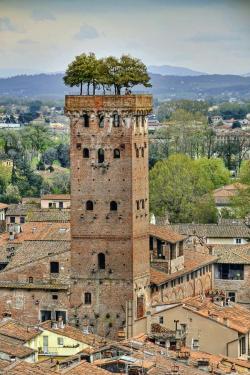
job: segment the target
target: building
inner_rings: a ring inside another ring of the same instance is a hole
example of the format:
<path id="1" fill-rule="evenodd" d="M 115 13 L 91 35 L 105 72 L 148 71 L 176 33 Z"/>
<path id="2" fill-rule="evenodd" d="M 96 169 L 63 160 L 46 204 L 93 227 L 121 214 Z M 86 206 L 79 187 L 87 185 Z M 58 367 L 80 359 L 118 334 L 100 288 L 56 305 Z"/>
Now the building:
<path id="1" fill-rule="evenodd" d="M 129 337 L 136 333 L 136 322 L 144 317 L 150 304 L 150 268 L 148 231 L 149 213 L 148 180 L 148 142 L 147 115 L 152 109 L 152 97 L 148 95 L 111 96 L 66 96 L 65 113 L 70 118 L 71 136 L 70 154 L 71 160 L 71 209 L 74 214 L 71 218 L 71 262 L 73 286 L 72 285 L 71 303 L 75 310 L 78 318 L 84 314 L 96 327 L 97 332 L 101 335 L 115 335 L 119 329 L 125 329 Z"/>
<path id="2" fill-rule="evenodd" d="M 240 190 L 245 189 L 249 186 L 239 183 L 235 183 L 233 184 L 227 185 L 217 189 L 213 191 L 213 195 L 217 209 L 220 211 L 223 209 L 230 209 L 231 203 L 231 199 L 236 196 L 239 192 Z"/>
<path id="3" fill-rule="evenodd" d="M 155 307 L 155 311 L 152 315 L 152 322 L 160 322 L 165 327 L 174 331 L 176 327 L 185 331 L 186 341 L 186 346 L 192 350 L 197 350 L 214 354 L 218 354 L 234 358 L 249 359 L 249 349 L 250 317 L 249 310 L 236 304 L 232 304 L 228 305 L 224 296 L 219 295 L 216 297 L 208 298 L 201 296 L 193 297 L 184 301 L 182 303 Z"/>
<path id="4" fill-rule="evenodd" d="M 0 233 L 5 231 L 6 229 L 6 213 L 8 206 L 9 205 L 0 202 Z"/>
<path id="5" fill-rule="evenodd" d="M 216 246 L 213 248 L 213 252 L 218 258 L 218 262 L 214 266 L 214 288 L 223 291 L 227 299 L 233 302 L 236 302 L 250 308 L 250 287 L 249 289 L 250 281 L 250 245 L 246 244 L 248 245 L 223 247 L 224 246 Z"/>
<path id="6" fill-rule="evenodd" d="M 229 221 L 216 224 L 173 224 L 166 226 L 177 232 L 188 237 L 188 241 L 194 244 L 198 243 L 207 245 L 240 245 L 248 243 L 250 239 L 250 228 L 242 221 Z"/>
<path id="7" fill-rule="evenodd" d="M 70 195 L 68 194 L 49 194 L 41 196 L 41 207 L 42 209 L 51 208 L 66 209 L 70 208 Z"/>

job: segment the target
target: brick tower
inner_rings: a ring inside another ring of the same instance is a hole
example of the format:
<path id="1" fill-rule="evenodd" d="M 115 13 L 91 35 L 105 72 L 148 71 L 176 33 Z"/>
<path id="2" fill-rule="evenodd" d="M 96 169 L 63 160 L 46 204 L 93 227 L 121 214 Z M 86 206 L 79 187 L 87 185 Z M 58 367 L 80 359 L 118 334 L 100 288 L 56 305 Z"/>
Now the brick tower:
<path id="1" fill-rule="evenodd" d="M 152 110 L 152 98 L 148 95 L 128 95 L 126 96 L 66 96 L 65 113 L 70 118 L 71 138 L 70 152 L 71 162 L 71 245 L 72 289 L 71 296 L 72 318 L 81 325 L 85 322 L 93 327 L 93 331 L 101 335 L 115 337 L 122 327 L 127 337 L 137 333 L 137 326 L 146 312 L 150 302 L 149 277 L 150 266 L 148 230 L 149 214 L 148 179 L 148 145 L 147 114 Z"/>

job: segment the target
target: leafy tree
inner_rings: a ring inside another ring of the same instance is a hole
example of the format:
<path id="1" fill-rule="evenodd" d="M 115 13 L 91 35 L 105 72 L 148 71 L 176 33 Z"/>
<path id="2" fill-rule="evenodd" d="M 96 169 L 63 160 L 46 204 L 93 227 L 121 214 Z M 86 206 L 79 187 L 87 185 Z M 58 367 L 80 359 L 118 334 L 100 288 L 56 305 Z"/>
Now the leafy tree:
<path id="1" fill-rule="evenodd" d="M 214 184 L 218 184 L 220 173 L 220 166 L 215 165 L 218 170 L 217 175 L 213 182 L 208 182 L 212 172 L 208 167 L 210 160 L 206 164 L 205 160 L 199 164 L 187 156 L 179 154 L 171 155 L 167 160 L 158 161 L 150 171 L 150 210 L 157 216 L 163 216 L 168 215 L 170 222 L 212 222 L 216 221 L 217 216 L 217 212 L 213 198 L 208 193 L 214 188 Z M 204 171 L 201 174 L 202 165 L 205 165 Z M 222 176 L 224 176 L 224 171 L 222 167 Z M 223 177 L 220 183 L 224 182 Z M 213 163 L 210 164 L 214 167 Z"/>
<path id="2" fill-rule="evenodd" d="M 237 195 L 231 198 L 231 204 L 232 210 L 234 217 L 239 218 L 244 218 L 250 215 L 250 187 L 246 189 L 239 189 L 239 191 Z"/>
<path id="3" fill-rule="evenodd" d="M 52 176 L 43 182 L 43 191 L 44 193 L 63 194 L 69 193 L 70 189 L 70 174 L 69 170 L 65 169 L 66 170 L 53 172 Z"/>
<path id="4" fill-rule="evenodd" d="M 58 157 L 57 157 L 62 167 L 67 168 L 70 166 L 69 149 L 69 145 L 67 144 L 59 144 L 57 148 L 57 153 Z"/>
<path id="5" fill-rule="evenodd" d="M 225 166 L 222 159 L 213 159 L 201 158 L 199 159 L 194 160 L 194 167 L 196 170 L 197 176 L 204 179 L 204 182 L 209 190 L 213 190 L 221 186 L 228 184 L 230 181 L 230 175 L 229 171 Z"/>
<path id="6" fill-rule="evenodd" d="M 22 200 L 21 199 L 20 193 L 18 187 L 11 184 L 9 184 L 6 189 L 6 190 L 5 194 L 1 195 L 0 198 L 1 201 L 8 204 L 13 203 L 18 203 Z"/>
<path id="7" fill-rule="evenodd" d="M 244 160 L 242 164 L 240 170 L 239 179 L 240 177 L 240 182 L 244 184 L 249 184 L 250 186 L 250 160 Z"/>

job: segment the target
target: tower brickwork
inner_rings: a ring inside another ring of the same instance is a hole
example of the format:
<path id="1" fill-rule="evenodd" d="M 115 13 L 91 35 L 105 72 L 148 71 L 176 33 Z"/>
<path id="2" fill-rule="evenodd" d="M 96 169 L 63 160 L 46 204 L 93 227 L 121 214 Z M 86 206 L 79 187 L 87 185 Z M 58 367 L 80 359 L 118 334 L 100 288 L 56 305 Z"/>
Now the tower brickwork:
<path id="1" fill-rule="evenodd" d="M 127 95 L 125 96 L 66 96 L 65 113 L 70 117 L 71 141 L 70 146 L 71 168 L 71 256 L 72 278 L 71 307 L 77 322 L 87 321 L 98 334 L 114 336 L 124 326 L 127 336 L 134 334 L 136 322 L 145 315 L 150 302 L 149 275 L 150 267 L 148 234 L 149 212 L 148 181 L 148 143 L 147 114 L 152 110 L 152 98 L 148 95 Z"/>

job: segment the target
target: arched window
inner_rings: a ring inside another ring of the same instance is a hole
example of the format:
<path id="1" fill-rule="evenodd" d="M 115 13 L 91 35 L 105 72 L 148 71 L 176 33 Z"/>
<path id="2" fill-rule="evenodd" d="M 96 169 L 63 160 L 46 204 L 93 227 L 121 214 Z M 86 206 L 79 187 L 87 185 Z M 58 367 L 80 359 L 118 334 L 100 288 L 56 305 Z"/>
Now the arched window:
<path id="1" fill-rule="evenodd" d="M 118 149 L 114 149 L 114 158 L 120 158 L 120 150 Z"/>
<path id="2" fill-rule="evenodd" d="M 98 256 L 98 269 L 100 270 L 104 270 L 106 265 L 105 264 L 105 254 L 103 253 L 99 253 Z"/>
<path id="3" fill-rule="evenodd" d="M 111 201 L 110 204 L 110 210 L 113 211 L 117 211 L 117 202 L 113 201 Z"/>
<path id="4" fill-rule="evenodd" d="M 81 117 L 83 117 L 83 126 L 85 127 L 89 127 L 89 115 L 85 114 Z"/>
<path id="5" fill-rule="evenodd" d="M 103 149 L 99 149 L 98 152 L 98 163 L 103 163 L 105 159 L 104 154 L 104 150 Z"/>
<path id="6" fill-rule="evenodd" d="M 91 293 L 87 292 L 84 294 L 84 303 L 87 304 L 91 304 Z"/>
<path id="7" fill-rule="evenodd" d="M 113 121 L 114 127 L 119 127 L 120 125 L 120 115 L 119 117 L 118 113 L 114 113 L 113 116 Z"/>
<path id="8" fill-rule="evenodd" d="M 87 148 L 83 148 L 83 158 L 89 158 L 89 149 Z"/>
<path id="9" fill-rule="evenodd" d="M 139 158 L 139 150 L 140 149 L 136 148 L 136 157 Z"/>
<path id="10" fill-rule="evenodd" d="M 141 148 L 141 156 L 144 157 L 144 148 Z"/>
<path id="11" fill-rule="evenodd" d="M 104 121 L 105 117 L 104 114 L 100 114 L 98 115 L 99 123 L 99 127 L 102 128 L 104 127 Z"/>
<path id="12" fill-rule="evenodd" d="M 93 202 L 89 200 L 86 202 L 86 210 L 88 210 L 92 211 L 93 209 Z"/>

